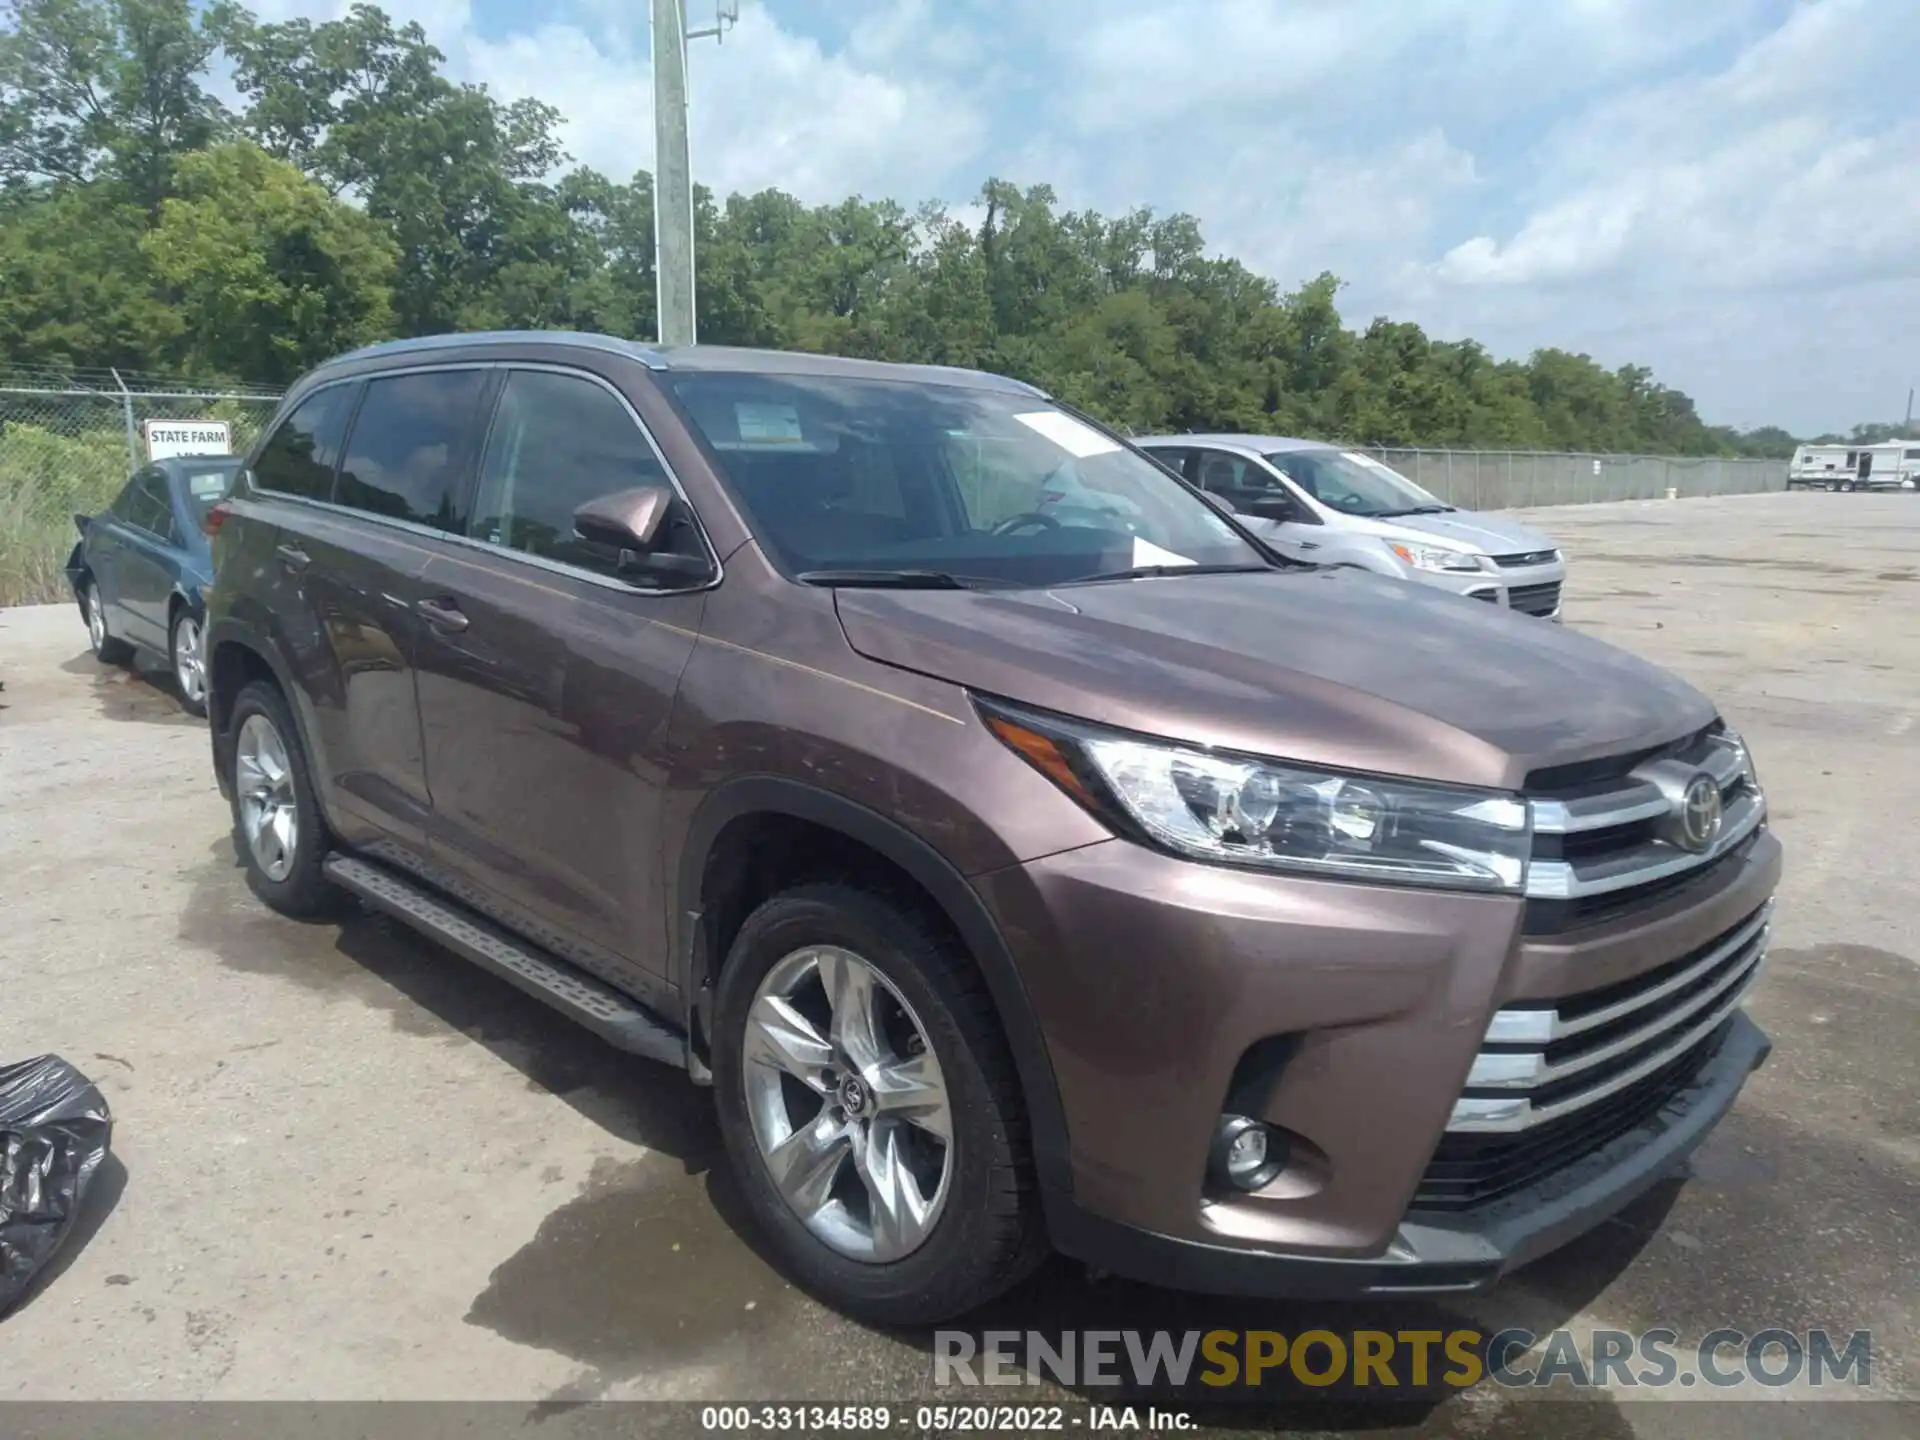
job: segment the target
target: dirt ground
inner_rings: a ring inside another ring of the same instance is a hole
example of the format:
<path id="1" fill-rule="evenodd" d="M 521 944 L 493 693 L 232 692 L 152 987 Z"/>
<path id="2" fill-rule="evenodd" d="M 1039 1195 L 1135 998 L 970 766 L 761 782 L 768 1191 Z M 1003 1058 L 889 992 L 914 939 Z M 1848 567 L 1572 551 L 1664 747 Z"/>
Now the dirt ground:
<path id="1" fill-rule="evenodd" d="M 0 1059 L 57 1051 L 93 1075 L 115 1108 L 115 1158 L 60 1274 L 0 1326 L 0 1400 L 504 1400 L 538 1420 L 586 1398 L 908 1400 L 932 1395 L 929 1334 L 873 1331 L 820 1308 L 762 1260 L 722 1176 L 706 1096 L 675 1073 L 619 1055 L 507 986 L 375 917 L 311 926 L 275 918 L 250 897 L 236 869 L 202 724 L 182 715 L 162 678 L 99 668 L 71 605 L 0 612 Z M 1447 1303 L 1444 1324 L 1619 1327 L 1872 1330 L 1876 1395 L 1913 1397 L 1920 1384 L 1913 1227 L 1920 1214 L 1920 937 L 1915 930 L 1920 792 L 1920 497 L 1811 494 L 1543 509 L 1525 517 L 1563 542 L 1569 557 L 1568 622 L 1674 668 L 1707 689 L 1751 740 L 1789 861 L 1768 971 L 1749 1003 L 1777 1050 L 1691 1168 L 1590 1237 L 1522 1272 L 1492 1296 Z M 1701 1406 L 1612 1398 L 1571 1407 L 1482 1386 L 1428 1409 L 1346 1415 L 1337 1427 L 1516 1436 L 1920 1433 L 1920 1409 L 1890 1405 Z M 1060 1262 L 971 1328 L 1419 1326 L 1444 1312 L 1419 1304 L 1358 1312 L 1180 1296 L 1087 1277 Z"/>

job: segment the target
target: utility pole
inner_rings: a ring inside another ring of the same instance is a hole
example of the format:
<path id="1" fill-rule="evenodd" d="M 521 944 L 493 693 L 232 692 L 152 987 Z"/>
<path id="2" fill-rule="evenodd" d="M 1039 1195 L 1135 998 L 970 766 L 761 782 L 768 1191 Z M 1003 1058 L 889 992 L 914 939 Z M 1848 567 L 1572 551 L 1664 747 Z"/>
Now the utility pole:
<path id="1" fill-rule="evenodd" d="M 654 178 L 657 339 L 663 345 L 689 345 L 697 341 L 694 240 L 694 203 L 689 140 L 689 94 L 687 72 L 687 42 L 692 39 L 712 37 L 718 41 L 737 19 L 737 0 L 720 0 L 713 27 L 688 32 L 684 0 L 651 0 L 651 40 L 656 140 Z"/>
<path id="2" fill-rule="evenodd" d="M 1909 439 L 1914 438 L 1912 428 L 1915 393 L 1914 387 L 1910 387 L 1905 420 L 1903 424 L 1903 439 Z"/>

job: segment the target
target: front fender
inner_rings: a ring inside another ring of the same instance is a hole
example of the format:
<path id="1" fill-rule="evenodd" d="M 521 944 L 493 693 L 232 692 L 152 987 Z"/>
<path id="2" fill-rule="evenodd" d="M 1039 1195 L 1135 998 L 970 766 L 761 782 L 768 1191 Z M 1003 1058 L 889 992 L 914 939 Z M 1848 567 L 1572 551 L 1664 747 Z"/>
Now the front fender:
<path id="1" fill-rule="evenodd" d="M 779 814 L 833 829 L 885 856 L 917 881 L 942 909 L 980 966 L 1009 1044 L 1026 1102 L 1036 1169 L 1044 1188 L 1068 1196 L 1072 1188 L 1066 1120 L 1047 1047 L 1024 982 L 996 920 L 967 879 L 934 848 L 890 818 L 836 794 L 796 781 L 769 775 L 748 775 L 724 782 L 707 795 L 691 817 L 671 879 L 676 900 L 670 910 L 676 978 L 689 1009 L 705 977 L 700 971 L 710 960 L 700 952 L 698 917 L 703 879 L 716 840 L 731 821 L 753 814 Z"/>

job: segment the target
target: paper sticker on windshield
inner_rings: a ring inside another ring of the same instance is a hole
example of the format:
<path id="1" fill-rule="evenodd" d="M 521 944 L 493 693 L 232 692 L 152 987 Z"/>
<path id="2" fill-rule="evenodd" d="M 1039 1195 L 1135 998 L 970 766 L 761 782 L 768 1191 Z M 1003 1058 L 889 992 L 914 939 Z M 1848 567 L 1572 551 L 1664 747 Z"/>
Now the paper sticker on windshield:
<path id="1" fill-rule="evenodd" d="M 1054 443 L 1074 457 L 1082 459 L 1119 450 L 1120 446 L 1089 426 L 1069 415 L 1055 410 L 1018 414 L 1013 418 Z"/>
<path id="2" fill-rule="evenodd" d="M 803 434 L 797 407 L 789 404 L 740 402 L 735 405 L 737 434 L 742 444 L 797 445 L 803 443 Z"/>
<path id="3" fill-rule="evenodd" d="M 1151 566 L 1184 566 L 1196 564 L 1191 558 L 1180 555 L 1136 536 L 1133 541 L 1132 566 L 1136 568 Z"/>

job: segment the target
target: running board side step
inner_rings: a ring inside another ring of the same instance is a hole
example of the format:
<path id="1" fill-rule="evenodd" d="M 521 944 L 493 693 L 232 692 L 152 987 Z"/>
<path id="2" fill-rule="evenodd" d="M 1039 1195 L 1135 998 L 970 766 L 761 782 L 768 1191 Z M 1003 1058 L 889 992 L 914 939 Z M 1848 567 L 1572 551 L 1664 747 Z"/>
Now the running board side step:
<path id="1" fill-rule="evenodd" d="M 686 1037 L 636 1001 L 576 967 L 550 955 L 457 904 L 384 867 L 355 856 L 334 852 L 323 862 L 325 876 L 372 907 L 391 916 L 534 997 L 553 1006 L 618 1049 L 684 1070 L 687 1064 Z"/>

